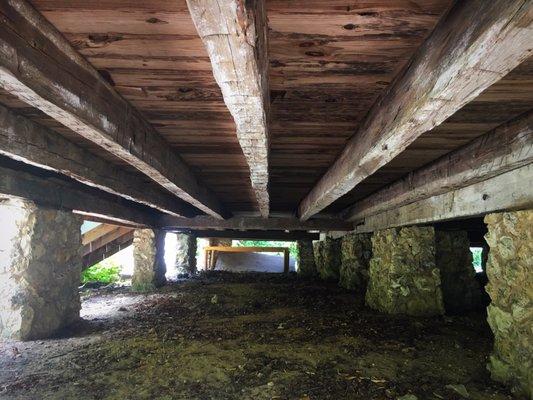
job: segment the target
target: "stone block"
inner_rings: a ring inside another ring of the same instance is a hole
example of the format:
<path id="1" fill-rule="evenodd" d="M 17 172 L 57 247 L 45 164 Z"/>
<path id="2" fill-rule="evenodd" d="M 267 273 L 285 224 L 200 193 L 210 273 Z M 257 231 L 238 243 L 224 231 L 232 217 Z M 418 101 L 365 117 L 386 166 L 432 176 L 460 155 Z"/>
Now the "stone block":
<path id="1" fill-rule="evenodd" d="M 177 234 L 177 244 L 176 263 L 176 267 L 179 273 L 186 273 L 193 274 L 197 272 L 196 265 L 197 240 L 195 236 L 188 234 Z"/>
<path id="2" fill-rule="evenodd" d="M 366 294 L 366 302 L 373 309 L 392 314 L 404 314 L 418 316 L 428 316 L 444 314 L 444 309 L 440 284 L 440 274 L 435 262 L 435 233 L 433 227 L 406 227 L 404 228 L 394 228 L 375 232 L 372 238 L 372 257 L 370 261 L 369 276 L 369 281 Z"/>
<path id="3" fill-rule="evenodd" d="M 134 232 L 133 245 L 134 270 L 132 278 L 132 289 L 136 291 L 147 291 L 152 290 L 165 284 L 166 280 L 165 276 L 166 270 L 164 255 L 165 232 L 160 230 L 146 229 L 136 229 Z"/>
<path id="4" fill-rule="evenodd" d="M 489 282 L 486 288 L 492 302 L 488 308 L 488 322 L 494 334 L 494 348 L 488 367 L 493 379 L 508 385 L 515 392 L 531 397 L 533 392 L 533 209 L 524 211 L 496 213 L 485 216 L 485 221 L 488 227 L 488 232 L 485 238 L 490 248 L 486 269 Z"/>
<path id="5" fill-rule="evenodd" d="M 315 262 L 318 274 L 321 279 L 333 281 L 339 281 L 340 261 L 340 247 L 341 243 L 340 239 L 334 239 L 327 237 L 325 240 L 317 241 L 313 243 Z"/>
<path id="6" fill-rule="evenodd" d="M 297 240 L 298 264 L 298 274 L 302 276 L 313 277 L 317 275 L 317 270 L 315 262 L 314 255 L 313 245 L 312 241 L 306 240 Z"/>
<path id="7" fill-rule="evenodd" d="M 341 260 L 339 285 L 345 288 L 358 291 L 365 294 L 368 281 L 368 275 L 369 263 L 371 258 L 372 252 L 371 234 L 350 234 L 342 237 L 341 242 Z"/>
<path id="8" fill-rule="evenodd" d="M 79 318 L 80 302 L 78 289 L 80 282 L 82 264 L 81 249 L 81 218 L 71 213 L 38 207 L 33 202 L 14 198 L 0 203 L 0 219 L 2 223 L 2 232 L 0 236 L 0 334 L 4 337 L 23 340 L 46 338 Z"/>

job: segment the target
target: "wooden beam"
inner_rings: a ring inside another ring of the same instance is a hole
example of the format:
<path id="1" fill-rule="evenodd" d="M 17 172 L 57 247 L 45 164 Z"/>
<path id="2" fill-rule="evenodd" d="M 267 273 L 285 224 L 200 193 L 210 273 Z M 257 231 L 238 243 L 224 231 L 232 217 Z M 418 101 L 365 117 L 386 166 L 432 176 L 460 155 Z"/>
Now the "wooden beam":
<path id="1" fill-rule="evenodd" d="M 46 171 L 17 162 L 5 157 L 0 157 L 0 199 L 2 194 L 29 199 L 40 205 L 51 208 L 69 210 L 82 214 L 89 214 L 103 217 L 109 221 L 136 226 L 155 226 L 157 214 L 146 207 L 139 206 L 122 198 L 86 186 L 50 171 Z"/>
<path id="2" fill-rule="evenodd" d="M 264 231 L 252 230 L 243 231 L 231 230 L 191 230 L 185 229 L 178 232 L 179 233 L 187 233 L 200 238 L 227 238 L 243 240 L 267 240 L 284 241 L 307 240 L 319 240 L 319 233 L 311 233 L 304 231 L 293 231 L 289 232 L 281 231 L 272 231 L 268 230 Z"/>
<path id="3" fill-rule="evenodd" d="M 98 225 L 82 234 L 82 245 L 84 246 L 94 241 L 112 231 L 120 227 L 119 225 L 104 223 Z"/>
<path id="4" fill-rule="evenodd" d="M 522 167 L 469 186 L 428 198 L 365 218 L 363 223 L 357 226 L 355 231 L 359 233 L 409 225 L 424 224 L 461 218 L 473 217 L 504 210 L 515 210 L 533 208 L 533 163 Z"/>
<path id="5" fill-rule="evenodd" d="M 455 2 L 453 6 L 437 25 L 433 32 L 415 54 L 404 71 L 400 73 L 384 95 L 372 108 L 358 131 L 350 140 L 340 156 L 300 204 L 298 214 L 304 220 L 315 214 L 348 192 L 399 154 L 420 135 L 438 125 L 528 57 L 533 46 L 532 35 L 533 2 L 529 0 L 469 0 Z"/>
<path id="6" fill-rule="evenodd" d="M 133 166 L 169 191 L 203 211 L 220 219 L 227 215 L 222 206 L 211 191 L 198 181 L 184 161 L 173 151 L 171 147 L 139 113 L 113 89 L 111 85 L 91 66 L 49 22 L 24 0 L 0 1 L 0 87 L 32 106 L 42 111 L 86 139 L 100 146 Z"/>
<path id="7" fill-rule="evenodd" d="M 463 147 L 444 156 L 432 163 L 414 172 L 358 202 L 341 214 L 344 219 L 357 222 L 369 216 L 373 215 L 417 201 L 479 182 L 531 163 L 533 159 L 533 110 L 479 137 Z"/>
<path id="8" fill-rule="evenodd" d="M 63 174 L 80 182 L 119 196 L 135 201 L 173 215 L 190 217 L 198 214 L 192 206 L 161 190 L 153 184 L 142 174 L 126 172 L 118 168 L 109 168 L 109 162 L 95 155 L 66 139 L 62 136 L 0 105 L 0 154 L 33 165 Z"/>
<path id="9" fill-rule="evenodd" d="M 199 216 L 192 218 L 175 217 L 168 215 L 162 215 L 159 220 L 159 227 L 168 230 L 191 229 L 196 230 L 217 229 L 222 230 L 226 229 L 241 230 L 269 230 L 292 231 L 348 231 L 353 229 L 353 224 L 339 219 L 321 218 L 311 219 L 307 221 L 301 221 L 296 218 L 280 218 L 272 217 L 268 218 L 254 217 L 233 217 L 225 220 L 221 220 L 206 216 Z"/>
<path id="10" fill-rule="evenodd" d="M 222 91 L 224 100 L 236 123 L 236 133 L 250 170 L 251 183 L 258 203 L 261 215 L 266 218 L 269 214 L 268 167 L 269 136 L 267 127 L 269 102 L 267 40 L 267 21 L 264 0 L 187 0 L 188 7 L 197 30 L 205 45 L 212 64 L 213 74 Z"/>

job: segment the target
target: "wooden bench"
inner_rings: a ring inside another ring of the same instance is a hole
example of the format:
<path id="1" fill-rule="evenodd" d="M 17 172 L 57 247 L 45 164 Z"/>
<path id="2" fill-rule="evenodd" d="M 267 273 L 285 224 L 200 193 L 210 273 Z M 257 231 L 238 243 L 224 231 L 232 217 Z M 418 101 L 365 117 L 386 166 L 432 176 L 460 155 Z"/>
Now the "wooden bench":
<path id="1" fill-rule="evenodd" d="M 244 253 L 245 252 L 277 252 L 275 253 L 283 252 L 284 256 L 284 273 L 287 274 L 289 273 L 289 248 L 285 247 L 257 247 L 253 246 L 247 247 L 239 247 L 217 246 L 206 246 L 205 249 L 205 265 L 206 270 L 214 270 L 215 268 L 218 253 L 221 252 Z"/>

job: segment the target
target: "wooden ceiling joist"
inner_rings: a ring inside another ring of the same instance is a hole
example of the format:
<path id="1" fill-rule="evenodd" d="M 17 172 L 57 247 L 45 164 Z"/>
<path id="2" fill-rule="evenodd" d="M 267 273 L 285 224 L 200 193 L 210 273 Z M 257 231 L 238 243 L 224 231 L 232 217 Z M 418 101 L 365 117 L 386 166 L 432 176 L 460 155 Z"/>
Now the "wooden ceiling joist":
<path id="1" fill-rule="evenodd" d="M 355 231 L 359 233 L 409 225 L 426 224 L 457 219 L 482 216 L 488 213 L 506 210 L 519 210 L 533 208 L 533 186 L 529 183 L 533 181 L 533 164 L 527 165 L 480 182 L 435 196 L 427 198 L 365 218 L 363 223 L 355 227 Z"/>
<path id="2" fill-rule="evenodd" d="M 185 162 L 140 114 L 114 90 L 110 84 L 88 63 L 52 25 L 24 0 L 0 1 L 0 87 L 32 106 L 42 111 L 78 134 L 117 156 L 143 173 L 172 193 L 210 215 L 221 219 L 228 215 L 214 194 L 195 177 Z"/>
<path id="3" fill-rule="evenodd" d="M 173 215 L 190 217 L 198 214 L 193 207 L 166 192 L 154 183 L 148 182 L 146 177 L 139 173 L 132 173 L 116 168 L 110 168 L 108 162 L 45 127 L 38 124 L 0 105 L 0 153 L 8 157 L 63 174 L 81 182 L 105 191 L 143 204 Z"/>
<path id="4" fill-rule="evenodd" d="M 267 19 L 263 0 L 187 0 L 188 7 L 197 30 L 205 45 L 210 58 L 215 79 L 221 89 L 225 103 L 233 116 L 236 126 L 236 133 L 250 170 L 250 179 L 259 207 L 260 214 L 266 218 L 269 214 L 268 171 L 269 139 L 267 126 L 269 102 L 267 42 Z"/>
<path id="5" fill-rule="evenodd" d="M 2 157 L 0 161 L 0 199 L 2 194 L 29 199 L 42 206 L 55 209 L 72 211 L 84 215 L 91 215 L 101 219 L 131 226 L 155 226 L 157 221 L 155 213 L 149 212 L 122 198 L 91 188 L 52 172 L 45 171 L 39 168 L 33 167 Z"/>
<path id="6" fill-rule="evenodd" d="M 266 231 L 254 230 L 250 231 L 224 230 L 220 231 L 214 230 L 184 230 L 180 232 L 191 234 L 199 238 L 226 238 L 244 240 L 269 240 L 284 241 L 307 240 L 319 240 L 319 233 L 311 233 L 304 231 L 293 231 L 289 232 L 279 231 Z"/>
<path id="7" fill-rule="evenodd" d="M 268 230 L 291 231 L 349 231 L 353 229 L 353 224 L 339 219 L 327 218 L 319 218 L 302 221 L 296 218 L 271 217 L 266 219 L 259 217 L 233 217 L 225 220 L 221 220 L 206 216 L 199 216 L 192 218 L 175 217 L 168 215 L 164 215 L 160 218 L 158 226 L 163 229 L 170 230 L 190 229 L 195 230 L 204 230 L 208 229 L 221 230 L 227 229 L 240 230 Z"/>
<path id="8" fill-rule="evenodd" d="M 304 220 L 315 214 L 348 192 L 399 154 L 420 135 L 438 125 L 531 55 L 533 31 L 532 27 L 533 3 L 529 0 L 470 0 L 456 2 L 440 21 L 432 33 L 415 54 L 406 68 L 398 75 L 385 94 L 375 103 L 356 134 L 352 137 L 339 157 L 299 205 L 298 214 Z"/>
<path id="9" fill-rule="evenodd" d="M 509 171 L 533 163 L 533 110 L 523 115 L 479 137 L 463 147 L 444 156 L 429 165 L 411 173 L 401 179 L 358 202 L 342 213 L 342 217 L 350 221 L 359 222 L 370 216 L 438 195 L 483 181 Z"/>

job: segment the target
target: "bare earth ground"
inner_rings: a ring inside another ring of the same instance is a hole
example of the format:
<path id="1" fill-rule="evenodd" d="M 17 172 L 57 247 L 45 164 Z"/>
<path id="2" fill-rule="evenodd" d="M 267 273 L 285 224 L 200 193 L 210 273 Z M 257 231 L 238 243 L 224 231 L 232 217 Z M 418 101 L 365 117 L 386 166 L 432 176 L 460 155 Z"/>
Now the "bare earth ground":
<path id="1" fill-rule="evenodd" d="M 463 385 L 470 399 L 512 399 L 507 391 L 490 380 L 485 366 L 491 347 L 491 336 L 483 316 L 432 318 L 408 318 L 376 314 L 363 307 L 355 295 L 334 285 L 271 274 L 233 274 L 225 272 L 212 272 L 187 281 L 169 285 L 148 296 L 131 293 L 126 289 L 97 292 L 85 298 L 82 313 L 84 320 L 58 339 L 23 343 L 10 341 L 0 342 L 0 399 L 267 399 L 394 399 L 411 393 L 419 399 L 464 399 L 463 395 L 447 385 Z"/>

